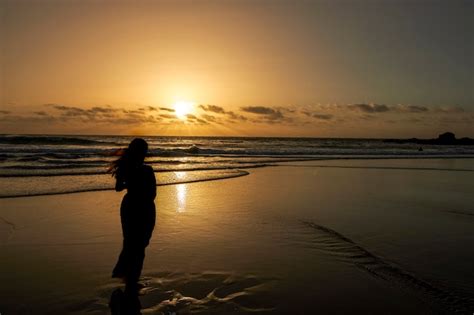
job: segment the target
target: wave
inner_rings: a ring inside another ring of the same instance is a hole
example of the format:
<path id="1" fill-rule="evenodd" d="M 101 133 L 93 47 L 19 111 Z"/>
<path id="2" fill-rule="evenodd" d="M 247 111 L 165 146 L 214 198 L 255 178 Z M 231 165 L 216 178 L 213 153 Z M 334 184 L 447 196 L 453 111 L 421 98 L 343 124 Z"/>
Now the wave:
<path id="1" fill-rule="evenodd" d="M 474 308 L 474 299 L 459 296 L 452 292 L 438 287 L 427 281 L 419 278 L 415 275 L 392 263 L 370 252 L 352 240 L 336 231 L 324 226 L 308 221 L 302 221 L 302 223 L 316 232 L 312 246 L 318 249 L 338 257 L 344 261 L 353 264 L 364 271 L 377 278 L 420 294 L 434 304 L 439 304 L 447 310 L 456 313 L 471 313 Z"/>
<path id="2" fill-rule="evenodd" d="M 97 178 L 92 182 L 86 173 L 80 180 L 65 178 L 59 178 L 51 177 L 46 186 L 43 178 L 12 178 L 9 187 L 21 187 L 21 189 L 4 190 L 0 191 L 0 199 L 7 198 L 11 198 L 39 196 L 98 191 L 114 190 L 113 180 L 108 176 L 103 175 L 102 178 Z M 208 170 L 189 174 L 183 174 L 186 176 L 166 176 L 157 178 L 158 186 L 164 186 L 226 179 L 249 175 L 249 172 L 242 170 Z M 170 173 L 177 173 L 175 172 L 167 172 Z"/>
<path id="3" fill-rule="evenodd" d="M 50 169 L 54 171 L 20 172 L 21 173 L 13 172 L 6 172 L 0 173 L 0 178 L 33 177 L 51 177 L 70 176 L 93 175 L 111 175 L 104 170 L 99 171 L 97 170 L 87 171 L 89 170 L 82 170 L 78 167 L 78 171 L 68 171 L 67 167 L 63 169 L 55 167 Z M 268 166 L 276 166 L 272 164 L 249 164 L 247 165 L 240 165 L 218 166 L 194 167 L 169 168 L 165 169 L 154 169 L 155 173 L 179 172 L 206 171 L 229 170 L 247 169 L 267 167 Z"/>
<path id="4" fill-rule="evenodd" d="M 98 140 L 65 136 L 18 136 L 8 135 L 6 136 L 0 136 L 0 144 L 25 145 L 117 145 L 117 143 Z"/>
<path id="5" fill-rule="evenodd" d="M 426 151 L 419 151 L 410 149 L 394 151 L 394 150 L 379 148 L 381 149 L 361 149 L 360 147 L 352 148 L 336 148 L 332 150 L 324 150 L 320 148 L 313 148 L 310 150 L 299 150 L 295 148 L 288 148 L 283 150 L 274 148 L 266 150 L 258 149 L 214 149 L 200 148 L 196 146 L 192 146 L 184 149 L 182 148 L 169 149 L 159 148 L 151 149 L 149 153 L 150 157 L 175 157 L 188 156 L 240 157 L 256 156 L 263 157 L 280 157 L 303 156 L 326 156 L 330 155 L 351 156 L 357 155 L 370 156 L 411 156 L 420 157 L 436 155 L 444 156 L 455 155 L 463 156 L 474 155 L 474 150 L 470 151 L 438 151 L 434 152 Z"/>
<path id="6" fill-rule="evenodd" d="M 355 166 L 333 165 L 307 165 L 287 164 L 290 162 L 296 162 L 348 160 L 363 160 L 414 159 L 436 159 L 441 158 L 445 159 L 456 158 L 461 158 L 458 156 L 435 156 L 423 157 L 401 156 L 376 156 L 372 157 L 362 156 L 334 156 L 326 157 L 322 156 L 316 157 L 265 157 L 261 156 L 255 157 L 244 156 L 232 159 L 227 158 L 210 160 L 206 159 L 201 160 L 197 159 L 191 160 L 184 159 L 172 160 L 150 160 L 146 163 L 153 166 L 155 172 L 191 171 L 245 169 L 273 166 L 305 167 L 326 168 L 372 169 L 397 170 L 442 171 L 473 172 L 474 169 L 466 168 L 415 167 L 377 166 Z M 28 164 L 13 164 L 0 165 L 0 178 L 17 177 L 39 177 L 62 176 L 87 175 L 100 175 L 107 174 L 108 167 L 111 160 L 102 160 L 98 159 L 69 161 L 64 159 L 52 160 L 47 159 Z M 470 156 L 462 157 L 463 158 L 474 158 Z"/>
<path id="7" fill-rule="evenodd" d="M 427 150 L 423 151 L 411 150 L 393 150 L 385 148 L 346 148 L 342 147 L 328 150 L 319 148 L 303 149 L 300 147 L 289 147 L 281 148 L 277 146 L 272 148 L 236 148 L 232 147 L 224 148 L 204 148 L 193 145 L 186 148 L 170 148 L 150 146 L 149 154 L 149 158 L 197 158 L 202 157 L 225 158 L 231 159 L 255 157 L 261 158 L 265 157 L 272 158 L 336 157 L 354 157 L 358 156 L 371 157 L 383 156 L 388 157 L 410 157 L 419 158 L 436 156 L 447 157 L 451 156 L 462 157 L 474 157 L 474 150 L 463 149 L 461 150 Z M 53 148 L 34 145 L 20 145 L 3 148 L 0 158 L 1 161 L 23 161 L 28 162 L 37 160 L 58 159 L 73 160 L 71 159 L 94 158 L 99 159 L 112 158 L 114 153 L 118 146 L 107 144 L 107 142 L 87 139 L 78 139 L 75 144 L 83 143 L 84 146 L 80 146 L 66 145 L 62 147 L 59 144 Z M 0 144 L 5 143 L 5 138 L 0 137 Z"/>

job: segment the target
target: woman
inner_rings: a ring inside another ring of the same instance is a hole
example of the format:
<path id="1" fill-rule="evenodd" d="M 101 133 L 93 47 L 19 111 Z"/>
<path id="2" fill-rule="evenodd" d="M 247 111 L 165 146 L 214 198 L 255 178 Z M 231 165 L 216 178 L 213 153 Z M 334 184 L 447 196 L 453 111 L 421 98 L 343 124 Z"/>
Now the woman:
<path id="1" fill-rule="evenodd" d="M 152 167 L 144 164 L 144 160 L 148 150 L 148 145 L 146 141 L 137 137 L 129 144 L 128 148 L 122 151 L 120 158 L 114 161 L 110 169 L 116 180 L 115 191 L 121 191 L 127 188 L 127 193 L 122 200 L 120 212 L 123 235 L 123 248 L 112 274 L 113 278 L 122 278 L 126 284 L 128 288 L 136 288 L 141 272 L 145 255 L 145 249 L 152 235 L 155 223 L 155 206 L 154 201 L 156 194 L 156 181 Z"/>

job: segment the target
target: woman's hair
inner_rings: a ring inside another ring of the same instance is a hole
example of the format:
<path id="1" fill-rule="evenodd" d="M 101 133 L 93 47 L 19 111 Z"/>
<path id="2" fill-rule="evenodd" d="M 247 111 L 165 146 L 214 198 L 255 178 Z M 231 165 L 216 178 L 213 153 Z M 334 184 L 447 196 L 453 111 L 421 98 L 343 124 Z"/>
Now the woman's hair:
<path id="1" fill-rule="evenodd" d="M 114 177 L 120 177 L 126 179 L 130 173 L 133 168 L 143 163 L 148 150 L 148 144 L 144 139 L 140 138 L 135 138 L 129 144 L 128 148 L 118 150 L 115 154 L 120 156 L 118 159 L 112 162 L 110 167 L 108 170 L 112 175 Z"/>

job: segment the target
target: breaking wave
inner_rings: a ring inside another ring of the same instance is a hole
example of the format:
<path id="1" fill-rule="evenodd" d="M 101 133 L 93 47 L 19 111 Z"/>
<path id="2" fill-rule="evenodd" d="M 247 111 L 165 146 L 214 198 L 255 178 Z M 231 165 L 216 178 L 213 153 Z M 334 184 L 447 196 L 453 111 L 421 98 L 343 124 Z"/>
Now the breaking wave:
<path id="1" fill-rule="evenodd" d="M 85 138 L 74 137 L 66 136 L 40 136 L 6 135 L 0 137 L 0 144 L 25 145 L 25 144 L 34 145 L 102 145 L 106 144 L 115 145 L 118 143 L 113 142 L 109 142 L 100 140 L 96 140 Z"/>
<path id="2" fill-rule="evenodd" d="M 0 192 L 0 198 L 26 197 L 33 196 L 50 195 L 97 191 L 110 190 L 114 190 L 114 182 L 109 173 L 93 176 L 87 174 L 83 175 L 74 174 L 74 176 L 70 175 L 55 176 L 49 177 L 14 177 L 8 178 L 8 185 L 2 185 Z M 157 178 L 157 186 L 162 186 L 189 183 L 226 179 L 248 175 L 248 172 L 241 170 L 204 170 L 202 171 L 182 171 L 158 173 Z"/>

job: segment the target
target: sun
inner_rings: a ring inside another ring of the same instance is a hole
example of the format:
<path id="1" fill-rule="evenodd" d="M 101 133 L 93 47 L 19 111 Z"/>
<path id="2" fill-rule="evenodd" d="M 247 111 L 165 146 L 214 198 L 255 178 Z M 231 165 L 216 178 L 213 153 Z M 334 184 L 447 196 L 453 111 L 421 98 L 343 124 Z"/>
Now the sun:
<path id="1" fill-rule="evenodd" d="M 193 110 L 194 102 L 184 101 L 178 101 L 173 104 L 173 107 L 175 111 L 175 115 L 180 119 L 184 120 L 186 119 L 186 115 L 190 114 Z"/>

